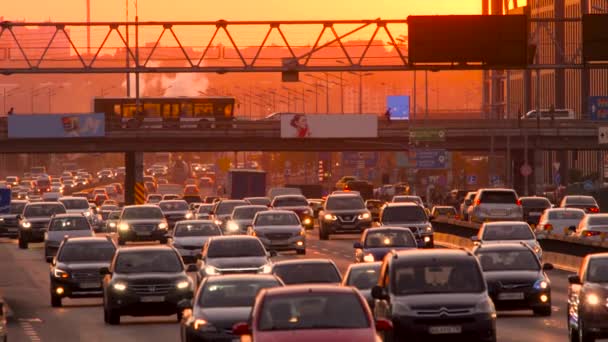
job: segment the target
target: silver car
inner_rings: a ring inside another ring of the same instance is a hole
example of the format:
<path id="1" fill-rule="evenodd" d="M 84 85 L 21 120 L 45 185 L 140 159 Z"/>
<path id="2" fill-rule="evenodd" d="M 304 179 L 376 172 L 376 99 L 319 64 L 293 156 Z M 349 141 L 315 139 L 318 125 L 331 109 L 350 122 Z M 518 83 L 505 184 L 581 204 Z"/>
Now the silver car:
<path id="1" fill-rule="evenodd" d="M 575 208 L 554 208 L 550 209 L 546 209 L 541 216 L 538 224 L 535 229 L 535 233 L 538 238 L 545 237 L 549 234 L 553 233 L 556 234 L 562 234 L 566 235 L 571 231 L 570 227 L 577 227 L 578 225 L 585 215 L 584 210 Z"/>
<path id="2" fill-rule="evenodd" d="M 50 263 L 56 254 L 63 240 L 67 237 L 94 237 L 95 235 L 91 227 L 89 222 L 85 216 L 81 214 L 58 214 L 52 218 L 48 226 L 48 230 L 44 235 L 44 248 L 45 260 Z"/>
<path id="3" fill-rule="evenodd" d="M 468 192 L 460 206 L 460 215 L 462 219 L 462 220 L 467 221 L 469 220 L 468 214 L 468 210 L 469 208 L 472 204 L 476 194 L 476 192 Z"/>
<path id="4" fill-rule="evenodd" d="M 267 250 L 293 250 L 302 255 L 306 253 L 306 233 L 298 217 L 298 215 L 291 211 L 275 210 L 270 211 L 262 211 L 257 213 L 254 217 L 252 227 L 248 229 L 248 234 L 258 237 Z"/>
<path id="5" fill-rule="evenodd" d="M 603 240 L 608 233 L 608 214 L 587 214 L 579 223 L 575 233 L 576 236 L 583 238 L 598 240 Z"/>
<path id="6" fill-rule="evenodd" d="M 189 220 L 187 221 L 181 221 L 177 222 L 171 236 L 171 244 L 179 252 L 185 264 L 192 263 L 196 263 L 199 255 L 201 255 L 202 249 L 207 240 L 213 236 L 222 236 L 222 231 L 212 220 Z"/>
<path id="7" fill-rule="evenodd" d="M 534 251 L 540 260 L 542 260 L 542 249 L 534 233 L 529 225 L 525 222 L 515 222 L 504 221 L 500 222 L 489 222 L 482 225 L 477 236 L 473 236 L 472 239 L 476 245 L 495 244 L 519 242 L 524 242 Z"/>
<path id="8" fill-rule="evenodd" d="M 504 221 L 523 221 L 523 210 L 517 194 L 513 189 L 480 189 L 477 193 L 472 204 L 468 209 L 468 213 L 469 221 L 473 222 Z"/>

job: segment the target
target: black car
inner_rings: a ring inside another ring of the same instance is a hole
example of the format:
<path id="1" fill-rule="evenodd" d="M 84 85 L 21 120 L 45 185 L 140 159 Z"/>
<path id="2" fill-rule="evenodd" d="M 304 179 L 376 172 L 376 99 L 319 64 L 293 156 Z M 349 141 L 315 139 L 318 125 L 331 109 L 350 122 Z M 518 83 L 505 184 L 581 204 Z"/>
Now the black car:
<path id="1" fill-rule="evenodd" d="M 370 262 L 366 263 L 351 264 L 348 268 L 345 274 L 342 282 L 342 286 L 351 286 L 357 288 L 365 298 L 372 310 L 374 306 L 374 299 L 371 295 L 371 289 L 378 283 L 378 279 L 382 262 Z"/>
<path id="2" fill-rule="evenodd" d="M 198 284 L 206 276 L 241 273 L 260 274 L 269 274 L 272 270 L 270 259 L 271 253 L 267 252 L 262 243 L 258 238 L 251 236 L 222 236 L 220 237 L 212 237 L 208 240 L 203 248 L 202 254 L 200 259 L 197 263 L 198 268 L 197 277 Z"/>
<path id="3" fill-rule="evenodd" d="M 109 238 L 93 237 L 87 237 L 83 238 L 69 238 L 64 240 L 61 245 L 56 256 L 51 263 L 50 270 L 50 283 L 51 307 L 60 307 L 62 304 L 62 298 L 79 298 L 102 297 L 103 294 L 100 270 L 109 266 L 116 249 L 114 242 Z"/>
<path id="4" fill-rule="evenodd" d="M 189 220 L 187 221 L 181 221 L 177 222 L 171 236 L 171 245 L 178 251 L 181 256 L 183 261 L 187 264 L 196 262 L 201 254 L 203 247 L 207 240 L 213 236 L 222 236 L 222 231 L 213 221 L 207 220 Z"/>
<path id="5" fill-rule="evenodd" d="M 523 220 L 532 226 L 533 230 L 537 224 L 538 225 L 540 218 L 545 210 L 552 208 L 552 204 L 547 198 L 543 197 L 520 197 L 519 199 L 521 203 L 523 211 Z"/>
<path id="6" fill-rule="evenodd" d="M 23 200 L 11 200 L 9 212 L 4 214 L 0 214 L 0 237 L 9 237 L 14 238 L 18 237 L 19 225 L 18 215 L 23 213 L 23 210 L 27 203 L 27 201 Z"/>
<path id="7" fill-rule="evenodd" d="M 355 263 L 367 262 L 382 261 L 385 255 L 391 251 L 398 250 L 417 249 L 417 244 L 416 240 L 410 229 L 406 228 L 382 226 L 368 229 L 362 234 L 360 241 L 353 244 L 355 251 Z"/>
<path id="8" fill-rule="evenodd" d="M 608 338 L 608 311 L 606 307 L 608 295 L 608 253 L 588 254 L 585 258 L 584 258 L 577 274 L 568 277 L 570 285 L 568 291 L 567 323 L 570 337 L 569 341 L 586 342 L 594 341 L 598 339 Z"/>
<path id="9" fill-rule="evenodd" d="M 394 329 L 389 333 L 388 339 L 394 341 L 437 339 L 448 341 L 496 341 L 496 311 L 487 290 L 481 268 L 475 256 L 471 253 L 463 250 L 445 249 L 395 251 L 385 257 L 381 269 L 378 284 L 372 288 L 372 297 L 376 300 L 374 310 L 375 319 L 392 320 Z"/>
<path id="10" fill-rule="evenodd" d="M 434 230 L 427 214 L 423 206 L 417 204 L 412 202 L 391 202 L 393 203 L 388 203 L 381 209 L 379 222 L 382 225 L 409 228 L 416 238 L 418 247 L 423 248 L 434 248 Z"/>
<path id="11" fill-rule="evenodd" d="M 158 204 L 171 230 L 174 227 L 176 222 L 184 220 L 192 219 L 193 215 L 190 211 L 188 203 L 184 200 L 164 200 L 158 203 Z"/>
<path id="12" fill-rule="evenodd" d="M 322 211 L 319 214 L 319 240 L 328 240 L 331 234 L 346 234 L 359 233 L 366 229 L 371 227 L 372 223 L 371 213 L 365 206 L 364 202 L 360 195 L 351 193 L 341 193 L 328 196 Z"/>
<path id="13" fill-rule="evenodd" d="M 52 217 L 57 214 L 65 214 L 66 210 L 62 203 L 56 202 L 38 202 L 36 203 L 30 203 L 25 206 L 22 214 L 18 215 L 19 224 L 18 237 L 18 244 L 20 249 L 27 249 L 30 242 L 43 242 L 45 238 L 45 234 L 49 223 Z"/>
<path id="14" fill-rule="evenodd" d="M 248 320 L 253 305 L 258 292 L 263 289 L 284 286 L 280 279 L 272 275 L 222 275 L 224 276 L 209 277 L 205 278 L 199 287 L 191 308 L 184 315 L 181 323 L 180 334 L 182 342 L 209 341 L 224 342 L 231 342 L 240 338 L 232 333 L 233 326 L 237 323 Z"/>
<path id="15" fill-rule="evenodd" d="M 279 277 L 286 285 L 303 284 L 339 284 L 343 281 L 341 275 L 335 263 L 328 259 L 297 259 L 295 260 L 285 260 L 274 263 L 272 269 L 272 273 Z"/>
<path id="16" fill-rule="evenodd" d="M 155 205 L 134 205 L 123 208 L 120 219 L 117 225 L 118 237 L 118 244 L 123 245 L 128 241 L 160 241 L 161 244 L 167 244 L 167 239 L 168 225 L 164 215 L 160 208 Z"/>
<path id="17" fill-rule="evenodd" d="M 482 267 L 489 294 L 498 310 L 511 310 L 532 309 L 535 315 L 544 316 L 551 316 L 551 286 L 549 278 L 544 271 L 553 269 L 553 264 L 546 264 L 542 265 L 533 250 L 526 243 L 503 243 L 499 244 L 480 245 L 474 248 L 473 252 L 478 258 Z"/>
<path id="18" fill-rule="evenodd" d="M 139 246 L 135 247 L 118 249 L 109 268 L 102 269 L 100 273 L 104 275 L 103 284 L 104 312 L 104 320 L 107 324 L 114 325 L 119 324 L 122 315 L 136 316 L 167 315 L 177 314 L 178 321 L 181 321 L 182 315 L 179 303 L 193 298 L 194 284 L 185 272 L 194 270 L 194 265 L 186 269 L 177 251 L 169 246 Z"/>
<path id="19" fill-rule="evenodd" d="M 310 230 L 314 228 L 314 213 L 307 200 L 303 195 L 281 195 L 274 198 L 271 205 L 272 208 L 276 209 L 293 211 L 297 214 L 301 222 L 302 226 L 306 229 Z"/>
<path id="20" fill-rule="evenodd" d="M 212 218 L 218 226 L 219 225 L 227 234 L 226 228 L 228 220 L 229 221 L 233 211 L 236 207 L 249 205 L 249 202 L 242 200 L 221 200 L 216 202 L 214 207 L 212 211 Z"/>

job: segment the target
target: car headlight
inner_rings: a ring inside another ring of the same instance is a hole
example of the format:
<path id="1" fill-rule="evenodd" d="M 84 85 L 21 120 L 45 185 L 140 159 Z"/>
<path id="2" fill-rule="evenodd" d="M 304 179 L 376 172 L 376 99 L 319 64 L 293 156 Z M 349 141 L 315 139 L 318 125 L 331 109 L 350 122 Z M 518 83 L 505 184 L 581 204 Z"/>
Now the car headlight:
<path id="1" fill-rule="evenodd" d="M 372 255 L 374 254 L 369 253 L 367 255 L 366 253 L 363 259 L 364 262 L 374 262 L 375 260 L 374 256 Z"/>
<path id="2" fill-rule="evenodd" d="M 325 220 L 329 221 L 333 221 L 337 220 L 337 217 L 335 215 L 329 214 L 325 214 L 324 217 Z"/>
<path id="3" fill-rule="evenodd" d="M 365 220 L 370 219 L 371 215 L 370 214 L 366 212 L 367 213 L 363 213 L 358 216 L 358 219 L 361 220 Z"/>
<path id="4" fill-rule="evenodd" d="M 207 266 L 206 266 L 204 270 L 205 270 L 206 275 L 218 275 L 219 273 L 215 267 L 209 265 Z"/>
<path id="5" fill-rule="evenodd" d="M 591 293 L 586 296 L 586 303 L 590 305 L 598 305 L 600 302 L 600 298 L 598 295 Z"/>
<path id="6" fill-rule="evenodd" d="M 164 222 L 160 222 L 162 223 L 159 223 L 158 228 L 162 230 L 167 230 L 168 228 L 168 224 Z"/>
<path id="7" fill-rule="evenodd" d="M 214 220 L 214 223 L 217 225 L 221 225 L 222 223 L 222 221 L 218 219 Z"/>
<path id="8" fill-rule="evenodd" d="M 266 274 L 270 274 L 272 270 L 272 266 L 268 264 L 265 265 L 260 268 L 260 269 L 259 273 Z"/>
<path id="9" fill-rule="evenodd" d="M 187 212 L 189 213 L 186 213 L 185 217 L 186 219 L 190 219 L 193 218 L 193 214 L 191 212 Z"/>
<path id="10" fill-rule="evenodd" d="M 309 218 L 306 218 L 301 222 L 305 225 L 310 225 L 312 222 L 313 221 Z"/>
<path id="11" fill-rule="evenodd" d="M 122 222 L 118 225 L 118 229 L 121 231 L 128 231 L 129 229 L 129 224 L 124 222 Z"/>
<path id="12" fill-rule="evenodd" d="M 85 217 L 89 217 L 91 216 L 91 212 L 87 211 L 83 213 Z M 100 211 L 100 209 L 97 210 Z"/>
<path id="13" fill-rule="evenodd" d="M 55 278 L 59 278 L 64 279 L 69 278 L 69 273 L 63 270 L 56 268 L 53 271 L 53 275 Z"/>
<path id="14" fill-rule="evenodd" d="M 1 218 L 0 216 L 0 222 L 4 222 L 4 218 Z"/>
<path id="15" fill-rule="evenodd" d="M 31 228 L 31 223 L 27 221 L 23 221 L 21 224 L 22 227 L 25 228 Z"/>
<path id="16" fill-rule="evenodd" d="M 114 228 L 116 228 L 116 223 L 114 222 L 110 222 L 109 225 L 109 227 Z"/>
<path id="17" fill-rule="evenodd" d="M 428 233 L 432 233 L 433 231 L 433 230 L 432 226 L 428 225 L 430 226 L 425 227 L 425 232 Z"/>
<path id="18" fill-rule="evenodd" d="M 496 318 L 496 312 L 495 307 L 494 305 L 490 299 L 485 299 L 485 298 L 477 304 L 475 310 L 480 313 L 484 313 L 491 314 L 493 318 Z"/>
<path id="19" fill-rule="evenodd" d="M 191 284 L 190 283 L 189 281 L 183 280 L 185 281 L 181 281 L 176 284 L 177 289 L 179 289 L 181 290 L 189 288 Z"/>
<path id="20" fill-rule="evenodd" d="M 232 221 L 229 221 L 227 225 L 227 230 L 232 231 L 234 232 L 239 230 L 240 229 L 238 224 Z"/>
<path id="21" fill-rule="evenodd" d="M 127 285 L 123 283 L 116 283 L 112 286 L 114 290 L 121 292 L 125 291 L 127 287 Z"/>
<path id="22" fill-rule="evenodd" d="M 537 280 L 534 285 L 534 289 L 539 290 L 544 290 L 548 288 L 549 287 L 549 283 L 547 281 L 543 280 Z"/>
<path id="23" fill-rule="evenodd" d="M 541 246 L 537 244 L 538 245 L 535 245 L 533 249 L 536 254 L 538 254 L 542 252 Z"/>
<path id="24" fill-rule="evenodd" d="M 193 328 L 198 331 L 207 332 L 214 332 L 218 330 L 209 322 L 203 319 L 196 319 L 193 324 Z"/>

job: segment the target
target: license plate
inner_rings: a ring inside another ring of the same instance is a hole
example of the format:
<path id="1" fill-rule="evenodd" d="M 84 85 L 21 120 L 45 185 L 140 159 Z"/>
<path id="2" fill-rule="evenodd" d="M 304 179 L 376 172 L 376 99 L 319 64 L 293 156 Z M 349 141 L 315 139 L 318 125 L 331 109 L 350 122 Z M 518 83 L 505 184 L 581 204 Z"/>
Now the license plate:
<path id="1" fill-rule="evenodd" d="M 506 211 L 504 210 L 491 210 L 490 213 L 492 216 L 499 216 L 506 215 Z"/>
<path id="2" fill-rule="evenodd" d="M 165 297 L 163 296 L 144 296 L 140 298 L 140 301 L 146 303 L 159 302 L 163 302 L 165 299 Z"/>
<path id="3" fill-rule="evenodd" d="M 101 284 L 100 283 L 96 283 L 92 282 L 90 283 L 80 283 L 79 287 L 83 289 L 100 288 L 101 286 Z"/>
<path id="4" fill-rule="evenodd" d="M 433 335 L 450 334 L 459 334 L 463 331 L 461 326 L 434 326 L 429 328 L 429 333 Z"/>
<path id="5" fill-rule="evenodd" d="M 18 230 L 18 228 L 7 228 L 7 231 L 10 232 L 17 232 Z"/>
<path id="6" fill-rule="evenodd" d="M 137 232 L 136 234 L 139 236 L 151 236 L 151 233 L 149 232 Z"/>
<path id="7" fill-rule="evenodd" d="M 288 241 L 286 240 L 271 240 L 271 245 L 287 245 L 288 243 Z"/>
<path id="8" fill-rule="evenodd" d="M 498 295 L 498 299 L 501 300 L 523 300 L 524 298 L 524 293 L 522 292 L 516 292 L 514 293 L 501 293 Z"/>

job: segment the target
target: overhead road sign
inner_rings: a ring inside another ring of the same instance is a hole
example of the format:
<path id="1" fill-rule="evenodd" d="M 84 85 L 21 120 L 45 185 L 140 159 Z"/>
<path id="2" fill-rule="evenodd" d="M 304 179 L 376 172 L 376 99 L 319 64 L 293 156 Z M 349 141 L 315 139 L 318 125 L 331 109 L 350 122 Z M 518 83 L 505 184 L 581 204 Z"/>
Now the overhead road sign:
<path id="1" fill-rule="evenodd" d="M 410 159 L 415 160 L 417 169 L 446 169 L 448 165 L 448 152 L 443 149 L 418 149 L 410 151 Z"/>
<path id="2" fill-rule="evenodd" d="M 409 133 L 409 137 L 411 141 L 416 142 L 444 142 L 446 138 L 445 129 L 411 129 Z"/>

